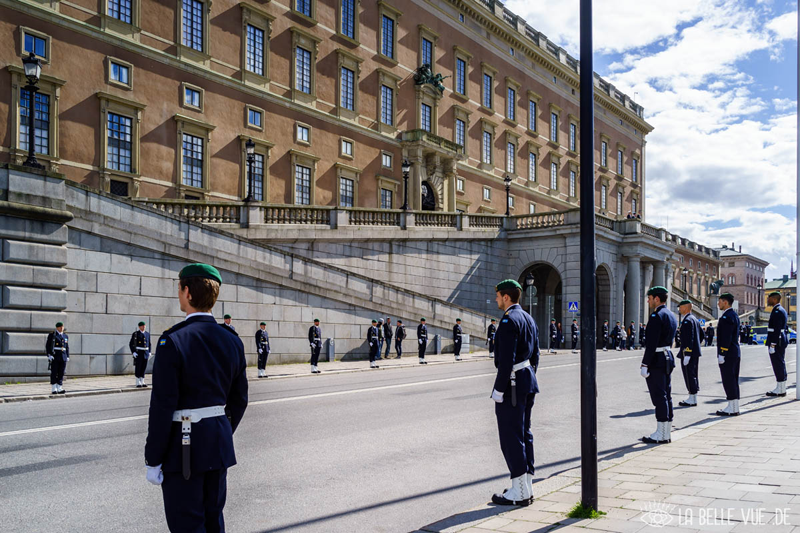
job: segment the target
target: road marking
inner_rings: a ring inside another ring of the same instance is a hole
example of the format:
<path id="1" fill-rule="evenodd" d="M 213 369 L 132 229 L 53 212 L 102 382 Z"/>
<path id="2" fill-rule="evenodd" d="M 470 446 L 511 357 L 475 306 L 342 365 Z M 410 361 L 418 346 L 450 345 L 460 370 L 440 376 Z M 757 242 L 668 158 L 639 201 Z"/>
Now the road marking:
<path id="1" fill-rule="evenodd" d="M 403 388 L 487 377 L 496 375 L 495 371 L 481 374 L 399 384 L 324 393 L 263 400 L 249 402 L 249 406 L 297 401 L 306 399 L 339 396 L 359 393 Z M 127 417 L 110 419 L 62 425 L 17 430 L 0 433 L 0 437 L 4 437 L 27 434 L 100 425 L 148 419 L 148 414 Z M 569 367 L 579 366 L 580 362 L 542 367 L 538 371 Z M 634 359 L 639 356 L 630 356 L 597 361 L 603 363 Z"/>

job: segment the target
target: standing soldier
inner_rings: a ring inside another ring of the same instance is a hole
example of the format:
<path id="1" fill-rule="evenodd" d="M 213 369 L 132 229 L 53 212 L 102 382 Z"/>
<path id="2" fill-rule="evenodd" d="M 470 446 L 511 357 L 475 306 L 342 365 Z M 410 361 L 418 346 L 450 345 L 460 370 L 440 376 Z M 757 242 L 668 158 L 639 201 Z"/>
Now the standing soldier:
<path id="1" fill-rule="evenodd" d="M 149 332 L 145 331 L 146 325 L 144 321 L 138 322 L 138 329 L 132 333 L 129 345 L 134 361 L 134 369 L 136 380 L 136 388 L 146 388 L 145 375 L 147 364 L 151 351 L 151 341 Z"/>
<path id="2" fill-rule="evenodd" d="M 367 339 L 369 346 L 369 354 L 370 368 L 378 368 L 376 360 L 380 347 L 378 340 L 379 338 L 379 332 L 381 328 L 378 324 L 377 320 L 373 319 L 371 325 L 367 333 Z"/>
<path id="3" fill-rule="evenodd" d="M 634 346 L 636 337 L 636 329 L 635 322 L 631 320 L 628 330 L 628 338 L 627 349 L 632 350 Z"/>
<path id="4" fill-rule="evenodd" d="M 788 345 L 788 339 L 786 335 L 786 329 L 788 321 L 788 316 L 786 310 L 780 305 L 781 297 L 780 292 L 775 291 L 768 294 L 768 305 L 773 307 L 768 323 L 767 336 L 765 343 L 768 347 L 768 351 L 774 373 L 776 378 L 777 384 L 776 388 L 766 393 L 767 396 L 778 396 L 782 397 L 786 396 L 787 376 L 785 361 L 785 350 Z"/>
<path id="5" fill-rule="evenodd" d="M 640 348 L 644 348 L 645 344 L 646 336 L 645 324 L 640 323 L 639 328 L 639 342 Z"/>
<path id="6" fill-rule="evenodd" d="M 699 322 L 692 312 L 692 303 L 688 300 L 682 300 L 679 304 L 679 311 L 682 317 L 680 325 L 680 335 L 682 340 L 679 355 L 682 372 L 689 396 L 685 401 L 678 402 L 680 406 L 688 407 L 697 406 L 696 396 L 699 390 L 699 384 L 698 369 L 702 343 L 702 330 Z"/>
<path id="7" fill-rule="evenodd" d="M 522 292 L 520 284 L 514 280 L 505 280 L 496 286 L 496 303 L 504 313 L 496 335 L 497 344 L 494 358 L 497 374 L 491 397 L 494 401 L 501 449 L 510 473 L 511 487 L 500 494 L 493 495 L 492 502 L 499 505 L 512 505 L 527 506 L 533 501 L 532 480 L 535 471 L 533 437 L 531 430 L 531 412 L 536 395 L 539 391 L 535 373 L 539 362 L 538 333 L 534 320 L 518 304 Z"/>
<path id="8" fill-rule="evenodd" d="M 715 334 L 715 330 L 713 324 L 709 323 L 708 327 L 706 328 L 705 337 L 705 344 L 707 347 L 713 345 L 713 342 Z"/>
<path id="9" fill-rule="evenodd" d="M 51 394 L 65 394 L 62 384 L 65 373 L 66 364 L 69 359 L 68 336 L 64 331 L 64 326 L 62 322 L 57 322 L 55 326 L 56 331 L 49 333 L 46 342 L 46 353 L 49 361 L 50 369 Z"/>
<path id="10" fill-rule="evenodd" d="M 718 335 L 717 348 L 718 360 L 723 386 L 728 404 L 723 410 L 719 410 L 715 413 L 720 416 L 739 416 L 739 405 L 740 395 L 739 382 L 740 360 L 741 354 L 737 335 L 740 331 L 740 323 L 738 315 L 732 308 L 734 297 L 729 293 L 724 293 L 719 296 L 718 307 L 723 312 L 718 321 Z"/>
<path id="11" fill-rule="evenodd" d="M 457 317 L 456 324 L 453 328 L 454 352 L 456 362 L 461 360 L 460 356 L 462 344 L 462 336 L 463 334 L 461 326 L 461 319 Z"/>
<path id="12" fill-rule="evenodd" d="M 495 343 L 495 336 L 497 328 L 496 327 L 496 319 L 491 319 L 491 321 L 487 331 L 487 343 L 489 347 L 489 353 L 492 354 L 494 353 Z"/>
<path id="13" fill-rule="evenodd" d="M 309 328 L 308 337 L 311 349 L 311 361 L 310 361 L 312 373 L 321 373 L 317 366 L 322 344 L 321 330 L 319 326 L 320 322 L 318 318 L 314 318 L 314 325 Z"/>
<path id="14" fill-rule="evenodd" d="M 270 350 L 269 336 L 266 330 L 266 322 L 261 322 L 259 328 L 255 334 L 255 340 L 258 356 L 258 378 L 267 377 L 266 367 L 271 348 Z"/>
<path id="15" fill-rule="evenodd" d="M 558 340 L 558 331 L 555 318 L 552 318 L 550 323 L 549 330 L 550 341 L 549 348 L 549 353 L 557 353 L 556 351 Z"/>
<path id="16" fill-rule="evenodd" d="M 396 329 L 395 334 L 395 349 L 397 354 L 396 358 L 400 359 L 402 355 L 402 342 L 406 337 L 406 332 L 402 320 L 398 320 Z"/>
<path id="17" fill-rule="evenodd" d="M 382 359 L 381 354 L 382 348 L 384 341 L 383 331 L 384 331 L 383 325 L 384 325 L 383 319 L 379 318 L 377 321 L 377 348 L 378 350 L 376 359 L 378 360 Z"/>
<path id="18" fill-rule="evenodd" d="M 225 314 L 223 318 L 223 325 L 231 329 L 231 330 L 235 331 L 235 327 L 232 325 L 231 320 L 232 318 L 230 314 Z"/>
<path id="19" fill-rule="evenodd" d="M 217 323 L 211 312 L 218 297 L 221 277 L 216 268 L 203 264 L 192 264 L 183 268 L 179 275 L 179 308 L 187 315 L 184 320 L 163 333 L 158 342 L 153 377 L 145 455 L 148 482 L 161 485 L 167 524 L 170 531 L 224 531 L 223 509 L 226 501 L 227 469 L 236 464 L 233 435 L 243 417 L 248 401 L 247 365 L 242 342 L 234 331 Z"/>
<path id="20" fill-rule="evenodd" d="M 609 329 L 608 320 L 604 320 L 603 327 L 602 331 L 603 345 L 602 347 L 603 351 L 607 351 L 608 344 L 609 338 Z"/>
<path id="21" fill-rule="evenodd" d="M 579 329 L 577 319 L 573 319 L 571 327 L 572 343 L 572 353 L 577 353 L 578 352 L 577 348 L 578 340 Z"/>
<path id="22" fill-rule="evenodd" d="M 619 320 L 617 321 L 611 332 L 611 337 L 612 349 L 616 349 L 619 341 L 619 337 L 621 329 Z"/>
<path id="23" fill-rule="evenodd" d="M 417 335 L 419 346 L 419 364 L 428 364 L 425 360 L 425 354 L 427 346 L 427 331 L 426 322 L 425 318 L 421 318 L 420 323 L 417 328 Z"/>
<path id="24" fill-rule="evenodd" d="M 387 316 L 383 328 L 383 334 L 385 342 L 386 349 L 383 358 L 388 360 L 389 358 L 391 347 L 391 342 L 393 335 L 391 323 L 391 319 Z"/>
<path id="25" fill-rule="evenodd" d="M 673 419 L 673 409 L 671 393 L 671 374 L 676 364 L 671 350 L 677 327 L 677 322 L 672 312 L 667 309 L 666 305 L 668 293 L 666 288 L 662 286 L 654 286 L 647 293 L 649 306 L 652 312 L 648 321 L 646 336 L 647 341 L 640 371 L 647 383 L 651 400 L 655 408 L 657 427 L 656 431 L 649 436 L 642 437 L 642 442 L 658 444 L 671 442 L 671 427 Z"/>

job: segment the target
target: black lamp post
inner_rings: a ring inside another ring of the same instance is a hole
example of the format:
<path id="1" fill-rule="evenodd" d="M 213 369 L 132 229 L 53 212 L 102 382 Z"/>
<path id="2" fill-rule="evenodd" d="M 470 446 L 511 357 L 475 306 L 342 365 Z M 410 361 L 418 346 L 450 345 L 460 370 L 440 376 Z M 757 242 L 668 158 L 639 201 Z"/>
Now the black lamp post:
<path id="1" fill-rule="evenodd" d="M 758 295 L 757 308 L 757 312 L 760 311 L 761 296 L 761 292 L 762 288 L 763 288 L 761 284 L 758 284 L 757 287 Z M 758 319 L 758 317 L 755 318 Z"/>
<path id="2" fill-rule="evenodd" d="M 685 268 L 682 270 L 683 280 L 682 286 L 683 290 L 687 292 L 687 295 L 690 291 L 687 288 L 687 278 L 689 271 Z"/>
<path id="3" fill-rule="evenodd" d="M 28 122 L 28 158 L 23 162 L 23 166 L 39 169 L 45 168 L 37 160 L 35 156 L 35 96 L 38 91 L 38 84 L 41 74 L 41 66 L 40 61 L 32 51 L 28 57 L 23 58 L 24 72 L 28 82 L 24 89 L 28 91 L 29 97 Z"/>
<path id="4" fill-rule="evenodd" d="M 244 201 L 249 202 L 254 199 L 253 194 L 254 185 L 253 180 L 253 165 L 255 157 L 255 144 L 252 139 L 248 139 L 245 144 L 245 149 L 248 168 L 248 193 Z"/>
<path id="5" fill-rule="evenodd" d="M 404 159 L 402 163 L 402 170 L 404 181 L 404 202 L 401 208 L 402 210 L 407 211 L 408 209 L 408 185 L 409 175 L 411 164 L 408 160 Z"/>
<path id="6" fill-rule="evenodd" d="M 509 174 L 504 179 L 506 195 L 506 209 L 505 216 L 509 217 L 510 213 L 510 187 L 512 180 Z"/>

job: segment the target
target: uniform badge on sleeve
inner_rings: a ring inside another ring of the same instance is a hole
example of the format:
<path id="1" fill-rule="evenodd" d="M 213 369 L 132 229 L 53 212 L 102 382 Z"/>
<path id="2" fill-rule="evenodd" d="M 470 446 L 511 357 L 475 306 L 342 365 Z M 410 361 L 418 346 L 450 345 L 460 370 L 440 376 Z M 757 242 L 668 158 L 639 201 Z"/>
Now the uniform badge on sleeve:
<path id="1" fill-rule="evenodd" d="M 509 319 L 507 318 L 505 318 L 500 322 L 505 323 L 509 321 Z"/>
<path id="2" fill-rule="evenodd" d="M 159 341 L 159 345 L 162 346 L 166 344 L 166 339 L 163 339 Z"/>

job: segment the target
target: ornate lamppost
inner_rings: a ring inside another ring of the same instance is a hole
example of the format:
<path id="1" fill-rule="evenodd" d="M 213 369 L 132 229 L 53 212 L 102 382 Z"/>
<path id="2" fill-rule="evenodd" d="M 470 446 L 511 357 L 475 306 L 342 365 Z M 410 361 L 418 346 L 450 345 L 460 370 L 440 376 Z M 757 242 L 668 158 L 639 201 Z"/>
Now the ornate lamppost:
<path id="1" fill-rule="evenodd" d="M 504 179 L 506 195 L 506 210 L 505 215 L 506 217 L 510 216 L 510 185 L 512 181 L 510 175 L 506 175 Z"/>
<path id="2" fill-rule="evenodd" d="M 41 66 L 40 61 L 32 51 L 28 57 L 23 58 L 23 62 L 24 70 L 28 83 L 24 88 L 29 93 L 28 124 L 28 154 L 27 159 L 23 162 L 23 166 L 39 169 L 45 168 L 37 160 L 35 156 L 35 111 L 36 107 L 35 102 L 35 96 L 38 91 L 38 84 L 41 74 Z"/>
<path id="3" fill-rule="evenodd" d="M 411 164 L 407 159 L 404 159 L 402 163 L 402 170 L 404 181 L 404 202 L 401 208 L 404 212 L 408 210 L 408 185 L 409 175 Z"/>
<path id="4" fill-rule="evenodd" d="M 248 139 L 245 144 L 245 149 L 248 168 L 248 193 L 244 200 L 246 202 L 250 202 L 254 199 L 253 192 L 254 188 L 253 177 L 253 165 L 255 158 L 255 144 L 252 139 Z"/>

